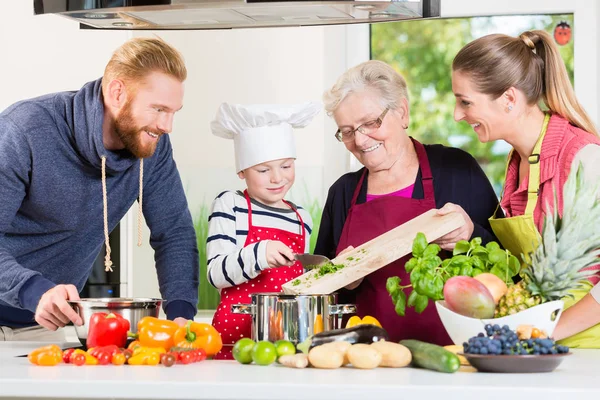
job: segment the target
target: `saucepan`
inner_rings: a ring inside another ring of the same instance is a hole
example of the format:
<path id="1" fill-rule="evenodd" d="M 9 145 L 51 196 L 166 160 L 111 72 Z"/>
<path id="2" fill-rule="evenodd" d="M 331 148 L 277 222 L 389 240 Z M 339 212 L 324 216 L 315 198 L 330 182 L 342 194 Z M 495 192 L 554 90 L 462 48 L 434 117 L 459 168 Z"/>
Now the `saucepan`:
<path id="1" fill-rule="evenodd" d="M 88 329 L 91 315 L 96 312 L 113 313 L 119 314 L 130 322 L 130 332 L 137 333 L 137 324 L 142 318 L 147 316 L 158 317 L 163 299 L 147 298 L 83 298 L 79 300 L 68 301 L 71 306 L 77 311 L 83 321 L 83 325 L 74 327 L 78 338 L 84 345 L 88 335 Z"/>
<path id="2" fill-rule="evenodd" d="M 291 295 L 280 293 L 253 293 L 251 297 L 251 304 L 235 304 L 231 306 L 231 312 L 235 314 L 252 315 L 252 339 L 256 341 L 267 340 L 273 342 L 279 340 L 287 340 L 295 344 L 302 342 L 310 336 L 320 332 L 341 328 L 343 314 L 356 314 L 356 306 L 352 304 L 337 304 L 337 294 L 315 295 Z"/>

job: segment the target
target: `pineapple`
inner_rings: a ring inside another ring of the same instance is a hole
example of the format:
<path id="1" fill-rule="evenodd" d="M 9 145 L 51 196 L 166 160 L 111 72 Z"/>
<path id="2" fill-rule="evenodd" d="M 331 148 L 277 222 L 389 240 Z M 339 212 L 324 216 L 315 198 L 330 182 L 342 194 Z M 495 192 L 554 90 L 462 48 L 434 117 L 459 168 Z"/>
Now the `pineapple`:
<path id="1" fill-rule="evenodd" d="M 600 263 L 597 258 L 600 254 L 600 207 L 598 185 L 587 185 L 584 181 L 583 165 L 577 169 L 573 168 L 563 188 L 563 217 L 558 217 L 556 195 L 554 212 L 545 215 L 542 242 L 530 256 L 521 273 L 522 281 L 508 288 L 507 293 L 501 298 L 495 311 L 495 317 L 501 317 L 519 312 L 542 303 L 570 296 L 569 291 L 582 287 L 582 281 L 597 272 L 585 268 Z"/>

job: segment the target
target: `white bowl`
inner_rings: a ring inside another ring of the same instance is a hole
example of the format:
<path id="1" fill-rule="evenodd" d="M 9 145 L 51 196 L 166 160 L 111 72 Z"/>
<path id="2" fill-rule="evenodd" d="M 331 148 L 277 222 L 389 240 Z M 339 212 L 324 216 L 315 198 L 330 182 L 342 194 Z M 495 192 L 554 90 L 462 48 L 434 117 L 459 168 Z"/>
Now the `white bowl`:
<path id="1" fill-rule="evenodd" d="M 551 337 L 563 310 L 564 304 L 563 300 L 556 300 L 533 307 L 515 314 L 500 318 L 490 319 L 479 319 L 467 317 L 456 313 L 450 310 L 446 305 L 444 301 L 436 301 L 435 305 L 441 320 L 446 330 L 455 345 L 461 345 L 469 339 L 481 332 L 485 333 L 484 325 L 489 324 L 507 325 L 511 330 L 515 330 L 520 325 L 532 325 L 537 328 L 546 332 Z"/>

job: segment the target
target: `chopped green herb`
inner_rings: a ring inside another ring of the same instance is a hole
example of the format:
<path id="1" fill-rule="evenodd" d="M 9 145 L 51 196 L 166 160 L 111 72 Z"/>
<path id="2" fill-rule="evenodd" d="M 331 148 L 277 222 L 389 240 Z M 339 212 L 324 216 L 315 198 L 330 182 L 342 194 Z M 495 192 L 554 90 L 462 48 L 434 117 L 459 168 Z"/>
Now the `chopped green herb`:
<path id="1" fill-rule="evenodd" d="M 330 262 L 323 265 L 319 267 L 316 276 L 318 277 L 316 278 L 321 277 L 325 275 L 334 273 L 344 268 L 346 266 L 343 264 L 334 264 Z"/>
<path id="2" fill-rule="evenodd" d="M 347 257 L 348 262 L 349 261 L 353 261 L 354 259 L 354 257 L 350 256 L 351 257 Z"/>
<path id="3" fill-rule="evenodd" d="M 300 279 L 294 279 L 296 280 L 292 281 L 292 285 L 295 286 L 297 286 L 301 284 L 301 283 Z"/>

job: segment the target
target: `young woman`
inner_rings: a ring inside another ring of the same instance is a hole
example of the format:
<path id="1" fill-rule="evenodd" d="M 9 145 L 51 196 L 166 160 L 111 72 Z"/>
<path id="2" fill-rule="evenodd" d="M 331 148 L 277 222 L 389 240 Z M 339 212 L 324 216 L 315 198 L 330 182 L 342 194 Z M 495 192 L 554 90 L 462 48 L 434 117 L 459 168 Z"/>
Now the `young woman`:
<path id="1" fill-rule="evenodd" d="M 532 251 L 542 232 L 545 214 L 552 211 L 555 187 L 558 195 L 558 212 L 562 215 L 562 189 L 571 169 L 583 163 L 587 182 L 597 182 L 600 172 L 600 142 L 596 128 L 575 97 L 564 63 L 550 35 L 544 31 L 526 31 L 517 38 L 499 34 L 488 35 L 470 43 L 460 50 L 453 62 L 452 83 L 456 99 L 455 120 L 470 123 L 481 142 L 504 140 L 513 147 L 508 160 L 505 186 L 500 204 L 507 218 L 490 218 L 491 227 L 501 243 L 515 255 L 528 254 Z M 600 279 L 597 273 L 591 278 L 588 289 L 574 292 L 575 300 L 565 299 L 567 310 L 563 313 L 554 333 L 555 339 L 569 338 L 562 342 L 573 347 L 600 347 L 600 293 L 600 284 L 589 290 Z"/>

